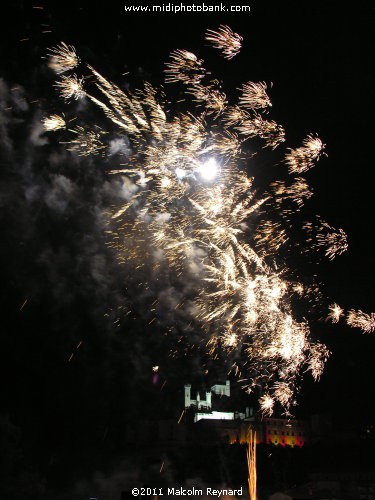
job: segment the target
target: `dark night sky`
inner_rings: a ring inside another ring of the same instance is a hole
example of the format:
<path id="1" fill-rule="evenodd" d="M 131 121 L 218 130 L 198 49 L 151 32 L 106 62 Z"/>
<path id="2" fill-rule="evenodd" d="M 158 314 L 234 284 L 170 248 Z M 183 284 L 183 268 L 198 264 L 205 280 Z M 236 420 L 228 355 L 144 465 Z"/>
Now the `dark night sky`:
<path id="1" fill-rule="evenodd" d="M 96 439 L 101 440 L 108 427 L 117 430 L 124 414 L 135 416 L 145 410 L 143 395 L 133 388 L 149 384 L 152 357 L 163 358 L 163 344 L 153 338 L 144 347 L 144 335 L 149 333 L 140 316 L 116 333 L 103 314 L 129 304 L 124 296 L 124 271 L 119 272 L 104 239 L 100 211 L 116 193 L 102 188 L 106 177 L 94 161 L 75 159 L 54 143 L 44 144 L 36 125 L 45 110 L 49 112 L 61 106 L 52 88 L 53 78 L 41 58 L 49 47 L 62 40 L 75 46 L 84 59 L 114 81 L 124 82 L 123 72 L 130 71 L 136 84 L 144 78 L 160 84 L 163 63 L 172 49 L 182 48 L 201 53 L 229 91 L 247 80 L 271 82 L 272 118 L 286 126 L 288 146 L 296 146 L 307 133 L 317 132 L 327 145 L 327 154 L 307 176 L 316 194 L 309 205 L 311 213 L 318 212 L 334 226 L 343 227 L 348 234 L 350 250 L 331 264 L 320 264 L 317 269 L 329 295 L 345 308 L 359 308 L 368 312 L 374 311 L 373 279 L 374 96 L 373 45 L 375 8 L 357 3 L 344 7 L 341 2 L 300 2 L 293 7 L 287 2 L 248 1 L 252 12 L 239 15 L 189 14 L 124 14 L 121 2 L 77 2 L 9 2 L 0 21 L 0 76 L 5 82 L 0 88 L 0 105 L 11 105 L 5 89 L 22 84 L 26 101 L 40 100 L 24 111 L 20 95 L 12 120 L 0 119 L 1 181 L 0 193 L 2 292 L 2 382 L 0 410 L 21 433 L 25 455 L 40 452 L 40 464 L 73 451 L 81 457 Z M 344 327 L 321 324 L 316 327 L 333 353 L 320 384 L 306 383 L 301 398 L 301 415 L 327 410 L 337 416 L 343 413 L 354 423 L 374 422 L 374 338 Z M 226 23 L 245 37 L 242 51 L 233 61 L 225 62 L 203 44 L 204 30 Z M 83 343 L 72 364 L 66 361 L 81 339 Z M 175 375 L 176 365 L 170 362 L 164 374 L 167 379 Z M 176 381 L 183 383 L 185 372 Z"/>

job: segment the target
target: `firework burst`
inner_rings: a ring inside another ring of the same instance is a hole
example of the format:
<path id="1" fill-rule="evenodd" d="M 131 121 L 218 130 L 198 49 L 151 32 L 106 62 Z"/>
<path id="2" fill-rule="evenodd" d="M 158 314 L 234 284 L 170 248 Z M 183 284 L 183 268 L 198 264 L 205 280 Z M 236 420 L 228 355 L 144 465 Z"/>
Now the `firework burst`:
<path id="1" fill-rule="evenodd" d="M 184 101 L 190 111 L 177 111 L 170 105 L 163 90 L 146 83 L 142 89 L 126 92 L 88 65 L 89 78 L 80 78 L 75 75 L 63 76 L 56 85 L 65 101 L 85 96 L 104 113 L 110 124 L 108 132 L 94 124 L 73 128 L 68 148 L 79 155 L 106 154 L 105 135 L 115 133 L 126 139 L 128 146 L 121 163 L 114 166 L 111 172 L 126 183 L 128 193 L 123 204 L 115 207 L 111 214 L 111 245 L 116 251 L 120 262 L 136 262 L 136 271 L 151 260 L 155 274 L 165 262 L 174 275 L 191 282 L 189 290 L 194 290 L 193 319 L 201 324 L 200 344 L 214 357 L 218 350 L 227 354 L 228 364 L 241 379 L 247 392 L 258 391 L 261 411 L 269 416 L 279 404 L 287 414 L 294 399 L 300 373 L 308 370 L 317 381 L 329 355 L 328 349 L 312 337 L 307 319 L 296 317 L 293 304 L 304 298 L 319 296 L 319 288 L 304 286 L 281 253 L 293 250 L 292 217 L 313 194 L 303 177 L 273 178 L 264 190 L 256 190 L 243 165 L 248 143 L 257 144 L 260 139 L 265 147 L 273 149 L 285 142 L 285 128 L 271 120 L 265 120 L 258 112 L 271 106 L 265 83 L 248 82 L 241 88 L 242 94 L 237 104 L 230 103 L 216 80 L 203 83 L 208 74 L 201 59 L 186 50 L 174 50 L 165 68 L 166 83 L 183 83 Z M 305 223 L 310 248 L 314 232 L 317 247 L 325 246 L 325 255 L 330 259 L 347 249 L 343 230 L 336 231 L 318 218 L 318 224 Z M 318 137 L 308 136 L 299 149 L 290 149 L 285 158 L 290 174 L 306 172 L 319 159 L 324 146 Z M 242 39 L 227 27 L 221 26 L 218 31 L 209 30 L 205 37 L 229 59 L 240 49 Z M 375 329 L 373 315 L 350 311 L 347 322 L 369 332 Z M 336 322 L 343 313 L 335 303 L 330 309 L 329 318 Z M 57 130 L 53 122 L 47 122 L 49 130 Z M 83 89 L 84 81 L 94 89 Z"/>

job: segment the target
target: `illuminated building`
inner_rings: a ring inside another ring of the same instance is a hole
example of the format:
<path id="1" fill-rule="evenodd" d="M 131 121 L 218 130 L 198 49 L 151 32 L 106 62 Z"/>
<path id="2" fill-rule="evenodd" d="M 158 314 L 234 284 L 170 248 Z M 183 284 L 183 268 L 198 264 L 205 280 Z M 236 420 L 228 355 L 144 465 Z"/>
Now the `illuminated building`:
<path id="1" fill-rule="evenodd" d="M 304 421 L 279 419 L 273 418 L 267 418 L 263 420 L 264 429 L 263 438 L 265 443 L 270 444 L 279 444 L 283 446 L 287 445 L 292 446 L 303 446 L 309 439 L 309 433 L 307 425 Z"/>
<path id="2" fill-rule="evenodd" d="M 215 396 L 230 398 L 230 382 L 228 379 L 225 384 L 216 384 L 212 386 L 210 390 L 205 392 L 205 399 L 201 399 L 198 391 L 195 399 L 191 399 L 191 385 L 187 384 L 184 388 L 185 392 L 185 409 L 192 408 L 194 409 L 194 422 L 198 422 L 200 420 L 238 420 L 236 419 L 244 420 L 246 415 L 243 413 L 232 411 L 216 411 L 212 410 L 212 394 L 217 395 Z"/>
<path id="3" fill-rule="evenodd" d="M 252 408 L 247 408 L 243 411 L 237 411 L 230 407 L 231 392 L 229 379 L 223 384 L 214 384 L 205 394 L 204 399 L 197 390 L 195 399 L 191 399 L 191 384 L 185 385 L 184 390 L 185 399 L 184 403 L 185 411 L 190 411 L 193 417 L 193 421 L 201 427 L 215 427 L 216 432 L 225 440 L 231 443 L 246 443 L 250 427 L 256 430 L 257 444 L 261 443 L 285 446 L 296 446 L 301 447 L 310 442 L 310 430 L 308 424 L 304 421 L 280 418 L 262 417 L 255 417 Z M 217 404 L 222 408 L 216 408 Z M 224 412 L 222 406 L 226 406 Z"/>

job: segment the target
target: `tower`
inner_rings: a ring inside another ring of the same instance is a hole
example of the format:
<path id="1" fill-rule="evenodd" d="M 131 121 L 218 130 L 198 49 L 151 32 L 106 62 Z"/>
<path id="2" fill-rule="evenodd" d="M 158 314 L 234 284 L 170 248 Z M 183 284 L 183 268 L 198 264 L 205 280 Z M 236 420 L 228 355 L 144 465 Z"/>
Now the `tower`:
<path id="1" fill-rule="evenodd" d="M 226 396 L 230 397 L 230 381 L 228 380 L 226 380 L 226 384 L 225 388 L 224 393 Z"/>
<path id="2" fill-rule="evenodd" d="M 206 399 L 207 409 L 210 409 L 211 410 L 212 405 L 211 398 L 212 396 L 211 391 L 207 391 L 206 394 Z"/>
<path id="3" fill-rule="evenodd" d="M 190 407 L 191 403 L 191 386 L 190 384 L 186 384 L 184 387 L 185 404 L 185 408 L 186 408 Z"/>

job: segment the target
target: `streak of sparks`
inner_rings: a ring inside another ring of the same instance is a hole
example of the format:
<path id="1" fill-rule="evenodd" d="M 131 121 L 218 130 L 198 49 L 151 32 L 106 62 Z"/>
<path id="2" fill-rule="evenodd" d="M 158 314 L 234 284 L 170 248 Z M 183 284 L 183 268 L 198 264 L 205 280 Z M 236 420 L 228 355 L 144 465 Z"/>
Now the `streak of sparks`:
<path id="1" fill-rule="evenodd" d="M 73 70 L 79 63 L 79 59 L 76 53 L 75 48 L 66 44 L 63 41 L 61 44 L 55 47 L 51 48 L 48 54 L 48 66 L 54 71 L 58 74 L 61 74 Z"/>
<path id="2" fill-rule="evenodd" d="M 256 454 L 256 432 L 249 428 L 248 434 L 247 453 L 248 475 L 249 496 L 250 500 L 256 500 L 257 498 L 256 492 L 257 482 Z"/>
<path id="3" fill-rule="evenodd" d="M 75 138 L 69 141 L 69 145 L 68 149 L 75 152 L 78 156 L 87 156 L 99 154 L 101 152 L 106 149 L 106 145 L 102 141 L 102 136 L 105 134 L 98 128 L 92 130 L 79 126 L 74 129 L 69 130 L 75 134 L 77 134 Z"/>
<path id="4" fill-rule="evenodd" d="M 288 383 L 284 382 L 276 382 L 274 386 L 274 395 L 276 400 L 280 402 L 280 404 L 284 407 L 286 407 L 293 396 L 293 390 L 289 385 Z"/>
<path id="5" fill-rule="evenodd" d="M 176 50 L 170 54 L 170 61 L 166 65 L 165 74 L 166 72 L 166 81 L 170 83 L 179 81 L 186 84 L 199 84 L 205 74 L 205 70 L 203 66 L 203 61 L 198 59 L 196 55 L 191 52 L 184 50 Z"/>
<path id="6" fill-rule="evenodd" d="M 245 84 L 241 87 L 242 94 L 239 101 L 242 108 L 259 109 L 266 108 L 272 105 L 269 97 L 266 92 L 267 88 L 266 84 L 263 82 L 257 83 L 249 82 Z"/>
<path id="7" fill-rule="evenodd" d="M 302 173 L 308 170 L 313 167 L 315 163 L 319 158 L 323 151 L 325 146 L 319 138 L 311 135 L 308 135 L 306 139 L 303 141 L 303 145 L 301 147 L 294 149 L 290 149 L 285 158 L 285 162 L 288 167 L 289 173 Z"/>
<path id="8" fill-rule="evenodd" d="M 352 309 L 349 312 L 347 318 L 347 322 L 349 326 L 359 328 L 365 333 L 373 333 L 375 330 L 375 313 L 367 314 L 360 310 L 356 311 Z"/>
<path id="9" fill-rule="evenodd" d="M 19 309 L 19 313 L 20 312 L 23 310 L 26 305 L 28 301 L 28 299 L 25 299 L 25 300 L 22 304 Z"/>
<path id="10" fill-rule="evenodd" d="M 307 370 L 310 371 L 315 381 L 319 380 L 323 370 L 325 362 L 326 362 L 330 354 L 329 351 L 325 345 L 317 342 L 312 346 L 308 356 L 307 363 Z"/>
<path id="11" fill-rule="evenodd" d="M 226 95 L 221 91 L 216 82 L 214 82 L 207 85 L 203 85 L 199 83 L 195 83 L 189 90 L 189 93 L 191 93 L 195 102 L 204 106 L 205 111 L 208 115 L 211 114 L 219 114 L 224 110 L 227 103 Z"/>
<path id="12" fill-rule="evenodd" d="M 177 423 L 180 424 L 184 415 L 185 410 L 183 410 L 181 414 Z"/>
<path id="13" fill-rule="evenodd" d="M 217 30 L 208 29 L 206 32 L 205 39 L 211 43 L 214 48 L 219 49 L 222 53 L 223 57 L 229 60 L 238 54 L 241 48 L 243 38 L 238 34 L 233 32 L 230 27 L 221 24 Z"/>
<path id="14" fill-rule="evenodd" d="M 331 260 L 347 251 L 348 247 L 347 236 L 342 228 L 335 228 L 331 226 L 317 215 L 316 219 L 317 223 L 307 222 L 304 225 L 304 229 L 307 231 L 308 235 L 307 241 L 310 249 L 318 250 L 322 249 L 326 257 Z"/>

